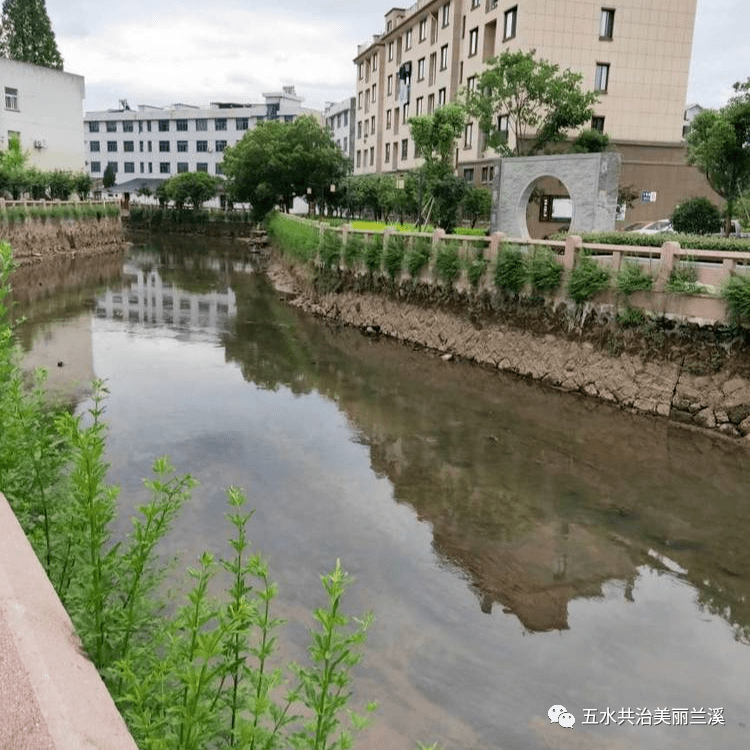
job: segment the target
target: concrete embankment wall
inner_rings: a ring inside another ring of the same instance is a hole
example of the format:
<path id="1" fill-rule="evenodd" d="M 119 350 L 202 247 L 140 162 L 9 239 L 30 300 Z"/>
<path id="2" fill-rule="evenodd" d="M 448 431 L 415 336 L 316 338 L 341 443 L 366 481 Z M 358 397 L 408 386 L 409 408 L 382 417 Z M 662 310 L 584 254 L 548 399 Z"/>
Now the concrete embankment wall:
<path id="1" fill-rule="evenodd" d="M 121 218 L 115 217 L 65 219 L 61 218 L 44 218 L 30 217 L 18 222 L 0 223 L 0 239 L 9 242 L 12 247 L 15 261 L 20 266 L 60 259 L 119 252 L 125 248 Z"/>
<path id="2" fill-rule="evenodd" d="M 626 409 L 712 430 L 750 445 L 750 338 L 739 330 L 731 334 L 725 326 L 706 326 L 660 319 L 644 330 L 620 327 L 614 314 L 592 304 L 579 308 L 552 300 L 507 298 L 498 292 L 473 292 L 466 286 L 449 291 L 435 282 L 430 273 L 422 274 L 418 282 L 402 281 L 399 286 L 360 271 L 329 270 L 292 260 L 274 250 L 267 271 L 279 289 L 292 293 L 292 303 L 331 319 L 433 349 L 448 357 L 465 359 L 539 381 L 553 387 L 606 401 Z"/>
<path id="3" fill-rule="evenodd" d="M 2 535 L 0 546 L 0 748 L 10 750 L 138 750 L 96 669 L 83 652 L 79 639 L 70 620 L 4 496 L 0 493 L 0 528 Z"/>

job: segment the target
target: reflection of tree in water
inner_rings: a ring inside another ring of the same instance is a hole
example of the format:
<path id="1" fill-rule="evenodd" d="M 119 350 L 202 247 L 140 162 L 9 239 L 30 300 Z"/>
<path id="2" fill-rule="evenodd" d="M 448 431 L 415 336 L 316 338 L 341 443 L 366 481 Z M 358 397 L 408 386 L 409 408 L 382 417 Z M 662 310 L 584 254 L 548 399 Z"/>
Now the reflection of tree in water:
<path id="1" fill-rule="evenodd" d="M 497 604 L 516 615 L 529 631 L 542 631 L 568 628 L 568 603 L 575 598 L 601 596 L 605 582 L 621 581 L 625 600 L 633 600 L 639 565 L 660 566 L 648 553 L 652 548 L 689 571 L 684 577 L 700 591 L 700 603 L 729 621 L 743 640 L 750 622 L 750 552 L 742 541 L 750 527 L 748 517 L 725 512 L 742 481 L 735 458 L 717 452 L 717 471 L 732 479 L 719 489 L 711 478 L 694 474 L 705 463 L 691 452 L 701 452 L 692 436 L 677 434 L 666 441 L 651 421 L 612 420 L 612 412 L 519 383 L 498 385 L 489 374 L 478 372 L 466 379 L 464 369 L 444 365 L 391 342 L 374 341 L 348 329 L 336 329 L 288 307 L 258 278 L 238 274 L 230 283 L 237 296 L 238 317 L 224 341 L 227 358 L 240 362 L 245 378 L 266 388 L 289 387 L 295 394 L 316 390 L 337 403 L 369 449 L 372 469 L 392 482 L 395 499 L 414 508 L 419 518 L 432 524 L 433 546 L 440 559 L 465 575 L 485 612 Z M 715 504 L 705 503 L 708 487 L 714 487 Z"/>

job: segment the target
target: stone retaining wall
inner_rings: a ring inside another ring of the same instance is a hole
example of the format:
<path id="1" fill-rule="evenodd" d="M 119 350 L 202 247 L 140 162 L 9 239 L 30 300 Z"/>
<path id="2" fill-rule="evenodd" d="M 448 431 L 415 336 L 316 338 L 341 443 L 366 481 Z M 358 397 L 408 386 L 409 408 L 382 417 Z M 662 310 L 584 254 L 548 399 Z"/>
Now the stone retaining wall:
<path id="1" fill-rule="evenodd" d="M 19 267 L 49 260 L 82 256 L 118 252 L 125 248 L 121 219 L 117 217 L 104 217 L 100 219 L 50 219 L 28 218 L 23 221 L 0 225 L 0 239 L 9 242 L 13 249 L 14 258 Z"/>
<path id="2" fill-rule="evenodd" d="M 496 300 L 471 300 L 468 294 L 457 300 L 436 286 L 420 295 L 402 288 L 372 292 L 360 282 L 340 276 L 337 284 L 315 280 L 312 268 L 295 264 L 273 252 L 267 272 L 279 290 L 292 294 L 292 303 L 321 316 L 438 351 L 447 359 L 458 357 L 543 382 L 548 385 L 612 403 L 626 409 L 715 430 L 750 445 L 750 348 L 741 342 L 723 342 L 719 333 L 684 324 L 682 329 L 655 333 L 658 348 L 644 333 L 618 330 L 611 320 L 590 312 L 588 321 L 574 320 L 570 312 L 543 307 L 535 312 L 503 306 Z M 338 291 L 322 291 L 325 286 Z"/>

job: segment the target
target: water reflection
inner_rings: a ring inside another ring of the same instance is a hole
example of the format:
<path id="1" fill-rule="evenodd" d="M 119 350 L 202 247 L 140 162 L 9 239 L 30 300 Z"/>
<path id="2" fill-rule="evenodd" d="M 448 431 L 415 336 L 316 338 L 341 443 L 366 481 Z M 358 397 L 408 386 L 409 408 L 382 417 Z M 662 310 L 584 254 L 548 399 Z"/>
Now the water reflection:
<path id="1" fill-rule="evenodd" d="M 282 301 L 239 248 L 163 245 L 131 251 L 122 271 L 78 309 L 89 320 L 89 347 L 96 375 L 109 378 L 110 461 L 126 510 L 143 500 L 141 481 L 154 457 L 169 452 L 179 468 L 194 472 L 204 483 L 178 527 L 169 551 L 193 555 L 224 540 L 222 487 L 234 482 L 248 488 L 258 509 L 252 527 L 284 591 L 282 614 L 291 620 L 288 653 L 303 658 L 302 618 L 317 601 L 317 575 L 339 555 L 359 580 L 352 592 L 354 608 L 373 608 L 378 616 L 358 694 L 381 699 L 382 711 L 362 747 L 412 750 L 417 740 L 441 742 L 447 748 L 746 748 L 750 626 L 749 473 L 745 452 L 725 442 L 466 366 L 447 363 L 394 342 L 375 340 L 306 316 Z M 730 721 L 714 735 L 699 727 L 663 728 L 635 735 L 628 727 L 580 727 L 583 707 L 681 705 L 723 705 Z M 573 730 L 550 729 L 545 710 L 561 701 L 580 718 Z"/>

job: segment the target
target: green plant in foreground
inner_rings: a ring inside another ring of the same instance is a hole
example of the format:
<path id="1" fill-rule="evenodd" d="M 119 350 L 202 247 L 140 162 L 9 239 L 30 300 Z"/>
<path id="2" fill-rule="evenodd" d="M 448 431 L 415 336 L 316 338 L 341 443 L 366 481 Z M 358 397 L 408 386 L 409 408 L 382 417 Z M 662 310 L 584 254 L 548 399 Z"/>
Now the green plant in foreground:
<path id="1" fill-rule="evenodd" d="M 576 303 L 580 304 L 590 299 L 598 293 L 606 289 L 609 285 L 610 278 L 607 270 L 603 268 L 589 256 L 584 254 L 580 256 L 571 274 L 568 286 L 568 294 Z"/>
<path id="2" fill-rule="evenodd" d="M 458 251 L 458 243 L 451 241 L 443 241 L 438 248 L 435 261 L 435 265 L 437 276 L 449 286 L 451 286 L 460 273 L 461 267 L 461 263 Z"/>
<path id="3" fill-rule="evenodd" d="M 479 250 L 476 257 L 469 261 L 467 267 L 467 277 L 473 289 L 477 288 L 489 264 L 489 260 L 483 256 L 482 250 Z"/>
<path id="4" fill-rule="evenodd" d="M 551 249 L 545 246 L 539 246 L 534 249 L 527 261 L 527 272 L 529 280 L 536 291 L 541 292 L 553 291 L 560 285 L 563 269 L 556 256 Z"/>
<path id="5" fill-rule="evenodd" d="M 431 241 L 423 237 L 419 237 L 414 239 L 413 245 L 406 254 L 406 266 L 409 273 L 412 278 L 416 278 L 425 266 L 429 264 L 432 248 Z"/>
<path id="6" fill-rule="evenodd" d="M 527 270 L 525 258 L 519 247 L 503 245 L 497 259 L 494 277 L 496 286 L 502 290 L 515 294 L 520 292 L 527 280 Z"/>
<path id="7" fill-rule="evenodd" d="M 635 262 L 626 262 L 617 274 L 615 283 L 618 291 L 627 296 L 636 291 L 648 291 L 652 289 L 654 281 L 653 277 L 643 270 L 642 266 Z"/>
<path id="8" fill-rule="evenodd" d="M 396 235 L 390 235 L 384 253 L 383 263 L 388 274 L 391 280 L 395 280 L 401 273 L 403 267 L 405 252 L 405 243 L 403 237 Z"/>
<path id="9" fill-rule="evenodd" d="M 340 261 L 342 250 L 342 242 L 341 235 L 334 230 L 328 230 L 323 233 L 320 242 L 319 257 L 325 268 L 338 267 Z"/>
<path id="10" fill-rule="evenodd" d="M 373 273 L 380 270 L 381 266 L 383 251 L 383 236 L 380 234 L 372 234 L 369 238 L 364 251 L 364 259 L 365 265 L 370 272 Z"/>
<path id="11" fill-rule="evenodd" d="M 689 257 L 679 262 L 673 267 L 664 289 L 669 293 L 694 294 L 700 293 L 702 287 L 697 281 L 698 276 L 697 267 L 694 260 Z"/>
<path id="12" fill-rule="evenodd" d="M 729 280 L 722 292 L 722 296 L 726 301 L 730 312 L 733 318 L 737 321 L 745 321 L 750 320 L 750 277 L 745 276 L 733 275 Z"/>
<path id="13" fill-rule="evenodd" d="M 344 260 L 347 266 L 351 268 L 362 256 L 364 251 L 364 242 L 361 234 L 351 232 L 353 233 L 348 234 L 346 243 L 344 249 Z"/>
<path id="14" fill-rule="evenodd" d="M 617 319 L 619 324 L 624 327 L 638 327 L 645 323 L 648 318 L 643 310 L 635 308 L 627 307 L 625 311 L 617 315 Z"/>

